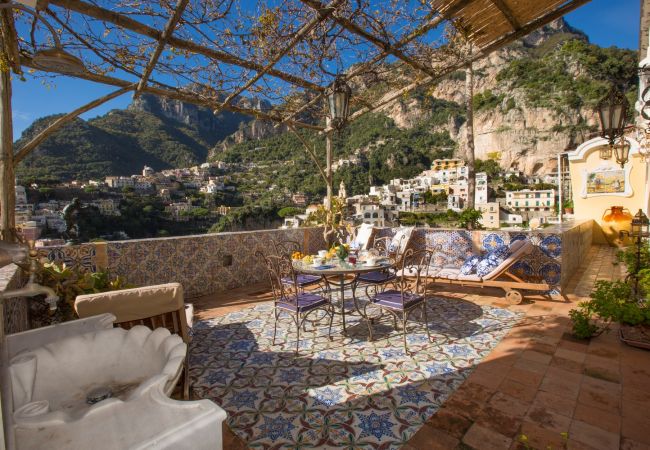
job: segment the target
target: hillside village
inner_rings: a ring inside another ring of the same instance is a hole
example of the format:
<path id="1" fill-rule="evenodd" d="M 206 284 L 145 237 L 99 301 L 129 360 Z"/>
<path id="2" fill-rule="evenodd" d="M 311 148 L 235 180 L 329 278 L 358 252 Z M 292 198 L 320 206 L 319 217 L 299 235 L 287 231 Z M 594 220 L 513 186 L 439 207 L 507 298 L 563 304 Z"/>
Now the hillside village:
<path id="1" fill-rule="evenodd" d="M 91 197 L 80 201 L 51 198 L 46 201 L 29 202 L 37 192 L 46 193 L 53 188 L 39 189 L 38 185 L 16 186 L 16 224 L 26 236 L 37 240 L 37 246 L 54 245 L 81 238 L 79 231 L 71 228 L 77 225 L 68 212 L 73 207 L 86 214 L 107 217 L 121 216 L 121 204 L 128 199 L 139 198 L 145 201 L 152 199 L 164 207 L 159 212 L 161 218 L 181 225 L 198 220 L 210 224 L 229 213 L 232 207 L 217 201 L 226 195 L 237 196 L 237 189 L 228 173 L 256 169 L 256 163 L 234 164 L 219 161 L 186 168 L 155 171 L 146 165 L 140 174 L 128 176 L 108 176 L 102 181 L 93 180 L 64 183 L 57 187 L 68 190 L 67 196 Z M 430 226 L 444 226 L 456 222 L 459 213 L 465 209 L 468 198 L 467 167 L 462 159 L 435 159 L 430 168 L 409 179 L 392 179 L 388 184 L 371 186 L 368 193 L 348 196 L 344 181 L 339 184 L 338 199 L 345 206 L 344 219 L 355 224 L 366 223 L 381 227 L 403 224 Z M 482 212 L 481 225 L 488 229 L 528 226 L 531 219 L 539 219 L 539 223 L 554 223 L 558 218 L 558 203 L 557 174 L 548 174 L 543 177 L 526 177 L 519 171 L 501 171 L 490 176 L 485 172 L 476 173 L 476 209 Z M 278 195 L 294 214 L 283 217 L 282 228 L 298 227 L 310 222 L 310 215 L 316 212 L 320 199 L 310 197 L 301 192 L 289 192 L 285 190 Z M 106 239 L 129 239 L 129 235 L 120 229 L 110 234 L 96 237 Z M 503 190 L 524 185 L 532 187 L 518 190 Z M 567 174 L 563 174 L 562 185 L 567 186 Z M 341 160 L 338 167 L 346 165 L 349 161 Z"/>

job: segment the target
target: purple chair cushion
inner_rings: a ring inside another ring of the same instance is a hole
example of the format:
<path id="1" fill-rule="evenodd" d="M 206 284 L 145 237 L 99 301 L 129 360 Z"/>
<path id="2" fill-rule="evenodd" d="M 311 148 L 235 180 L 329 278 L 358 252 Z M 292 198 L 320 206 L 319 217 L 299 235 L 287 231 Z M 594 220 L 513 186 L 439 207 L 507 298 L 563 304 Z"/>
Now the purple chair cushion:
<path id="1" fill-rule="evenodd" d="M 358 277 L 358 281 L 361 282 L 375 284 L 379 284 L 387 282 L 392 280 L 396 278 L 394 274 L 386 271 L 375 271 L 362 274 Z"/>
<path id="2" fill-rule="evenodd" d="M 318 283 L 321 279 L 321 277 L 316 275 L 298 274 L 296 278 L 297 285 L 302 287 L 307 286 Z M 293 284 L 293 279 L 286 277 L 281 280 L 283 284 L 287 284 L 289 285 Z"/>
<path id="3" fill-rule="evenodd" d="M 275 305 L 278 307 L 293 312 L 306 312 L 319 307 L 329 302 L 327 299 L 319 295 L 308 293 L 302 293 L 297 295 L 296 300 L 296 304 L 292 303 L 288 298 L 284 298 Z"/>
<path id="4" fill-rule="evenodd" d="M 371 302 L 377 305 L 388 308 L 400 310 L 414 306 L 423 301 L 425 296 L 407 292 L 404 293 L 404 301 L 402 304 L 402 293 L 397 290 L 387 290 L 378 294 L 371 298 Z"/>

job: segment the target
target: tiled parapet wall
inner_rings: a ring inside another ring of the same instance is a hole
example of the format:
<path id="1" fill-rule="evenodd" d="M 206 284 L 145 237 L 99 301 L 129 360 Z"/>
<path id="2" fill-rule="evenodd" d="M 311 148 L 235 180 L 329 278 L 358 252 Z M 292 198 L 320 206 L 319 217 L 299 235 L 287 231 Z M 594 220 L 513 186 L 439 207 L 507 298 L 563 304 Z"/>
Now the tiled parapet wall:
<path id="1" fill-rule="evenodd" d="M 20 298 L 9 298 L 2 301 L 2 336 L 27 330 L 30 328 L 29 320 L 28 303 L 32 299 Z M 20 288 L 23 283 L 22 271 L 16 266 L 12 264 L 0 269 L 0 291 L 6 291 Z"/>
<path id="2" fill-rule="evenodd" d="M 92 270 L 108 268 L 111 273 L 123 276 L 132 284 L 143 285 L 177 282 L 182 284 L 188 298 L 224 291 L 266 280 L 266 273 L 261 261 L 255 255 L 256 251 L 268 252 L 272 250 L 272 241 L 292 240 L 302 243 L 305 251 L 312 254 L 325 247 L 321 228 L 302 228 L 294 229 L 211 234 L 165 238 L 84 244 L 75 246 L 48 247 L 40 250 L 41 255 L 49 259 Z M 509 243 L 522 239 L 530 240 L 535 246 L 534 251 L 512 268 L 514 274 L 527 281 L 536 282 L 543 280 L 559 288 L 565 285 L 578 267 L 591 244 L 591 221 L 580 224 L 568 224 L 560 228 L 554 227 L 535 232 L 431 229 L 421 228 L 414 231 L 411 245 L 417 248 L 429 247 L 436 249 L 436 265 L 458 268 L 469 254 L 484 252 L 502 243 Z M 382 228 L 377 235 L 390 235 L 394 230 Z"/>
<path id="3" fill-rule="evenodd" d="M 592 244 L 594 221 L 586 221 L 562 233 L 562 270 L 561 285 L 565 286 L 578 269 L 585 261 L 587 255 Z"/>
<path id="4" fill-rule="evenodd" d="M 591 245 L 592 221 L 577 223 L 570 223 L 534 231 L 515 231 L 461 230 L 419 228 L 415 230 L 410 245 L 414 248 L 430 248 L 434 250 L 434 265 L 449 268 L 459 268 L 470 254 L 484 253 L 502 244 L 509 244 L 518 240 L 530 240 L 534 246 L 533 252 L 514 265 L 511 272 L 526 281 L 535 282 L 543 281 L 559 289 L 565 286 L 584 258 Z M 380 236 L 390 236 L 395 229 L 384 229 L 379 232 Z"/>
<path id="5" fill-rule="evenodd" d="M 113 274 L 124 276 L 128 282 L 138 286 L 180 281 L 188 298 L 219 292 L 268 280 L 263 263 L 255 254 L 258 250 L 267 253 L 272 251 L 272 241 L 292 240 L 301 243 L 306 252 L 314 253 L 325 246 L 321 228 L 302 228 L 300 229 L 274 230 L 197 235 L 165 238 L 93 243 L 71 246 L 47 247 L 40 249 L 40 255 L 52 261 L 64 262 L 70 266 L 79 266 L 90 270 L 107 269 Z"/>

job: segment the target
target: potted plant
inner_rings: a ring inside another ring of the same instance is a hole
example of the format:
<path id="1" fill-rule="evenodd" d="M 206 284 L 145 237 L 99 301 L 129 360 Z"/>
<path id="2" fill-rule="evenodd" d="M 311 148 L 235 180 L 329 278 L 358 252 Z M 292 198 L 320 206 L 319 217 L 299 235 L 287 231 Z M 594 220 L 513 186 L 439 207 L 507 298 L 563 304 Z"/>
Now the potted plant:
<path id="1" fill-rule="evenodd" d="M 590 300 L 579 303 L 577 308 L 569 312 L 573 327 L 573 333 L 577 338 L 586 339 L 597 336 L 609 329 L 611 324 L 615 322 L 620 323 L 620 336 L 622 341 L 635 346 L 650 349 L 650 303 L 648 299 L 650 292 L 650 251 L 644 246 L 639 259 L 633 246 L 618 254 L 618 259 L 626 264 L 630 275 L 624 280 L 609 281 L 601 280 L 596 282 L 595 289 L 590 296 Z M 631 283 L 633 273 L 639 283 Z M 634 291 L 638 284 L 638 292 Z"/>
<path id="2" fill-rule="evenodd" d="M 134 286 L 127 283 L 125 279 L 119 276 L 113 276 L 107 271 L 92 272 L 74 267 L 69 267 L 65 263 L 45 262 L 40 267 L 38 274 L 39 281 L 42 285 L 51 287 L 59 297 L 58 309 L 51 318 L 43 308 L 36 307 L 32 312 L 34 321 L 42 326 L 75 319 L 74 302 L 78 295 L 103 292 L 130 288 Z"/>
<path id="3" fill-rule="evenodd" d="M 573 214 L 574 212 L 574 205 L 573 200 L 570 199 L 565 201 L 563 206 L 565 215 L 566 214 Z"/>

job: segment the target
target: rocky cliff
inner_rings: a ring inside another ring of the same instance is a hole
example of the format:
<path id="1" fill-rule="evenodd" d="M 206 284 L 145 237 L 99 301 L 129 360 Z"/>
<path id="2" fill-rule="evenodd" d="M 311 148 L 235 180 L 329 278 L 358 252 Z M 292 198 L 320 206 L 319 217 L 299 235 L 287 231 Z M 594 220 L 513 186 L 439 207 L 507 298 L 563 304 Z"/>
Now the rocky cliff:
<path id="1" fill-rule="evenodd" d="M 519 59 L 542 59 L 564 42 L 571 39 L 587 42 L 586 36 L 560 19 L 543 28 L 532 33 L 523 40 L 493 53 L 474 64 L 474 95 L 489 92 L 498 103 L 491 108 L 476 109 L 474 117 L 475 155 L 481 159 L 498 159 L 504 169 L 519 169 L 527 174 L 546 173 L 556 169 L 556 155 L 574 147 L 590 137 L 598 122 L 592 106 L 586 104 L 576 108 L 564 108 L 559 111 L 555 104 L 544 107 L 530 105 L 524 89 L 511 87 L 507 81 L 499 78 L 499 74 L 511 63 Z M 419 97 L 401 100 L 386 106 L 381 111 L 393 119 L 399 127 L 410 128 L 432 113 Z M 437 98 L 462 104 L 465 100 L 465 72 L 458 72 L 438 83 L 435 87 L 427 92 Z M 452 138 L 458 142 L 458 154 L 462 157 L 467 145 L 464 121 L 451 116 L 447 128 Z M 567 68 L 573 77 L 577 78 L 583 75 L 581 64 L 569 64 Z"/>

